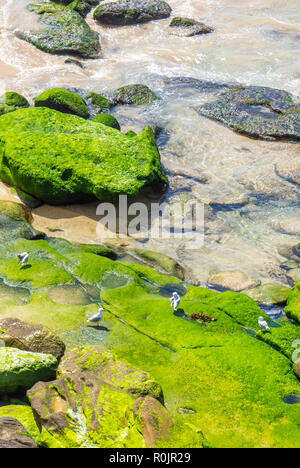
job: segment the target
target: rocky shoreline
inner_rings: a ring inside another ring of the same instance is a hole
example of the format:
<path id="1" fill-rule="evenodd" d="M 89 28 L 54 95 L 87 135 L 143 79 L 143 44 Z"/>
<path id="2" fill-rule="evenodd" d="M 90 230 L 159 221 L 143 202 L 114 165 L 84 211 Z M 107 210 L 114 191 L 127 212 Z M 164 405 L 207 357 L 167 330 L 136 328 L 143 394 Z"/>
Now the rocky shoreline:
<path id="1" fill-rule="evenodd" d="M 113 202 L 122 194 L 134 200 L 146 193 L 150 199 L 161 200 L 168 188 L 181 194 L 189 191 L 189 180 L 204 186 L 208 181 L 207 175 L 187 170 L 164 168 L 159 149 L 159 138 L 169 138 L 163 128 L 147 126 L 142 132 L 124 131 L 112 109 L 160 105 L 161 94 L 142 83 L 134 83 L 106 92 L 101 89 L 48 88 L 31 100 L 10 89 L 0 99 L 0 180 L 12 189 L 7 200 L 0 200 L 0 448 L 139 448 L 299 447 L 299 360 L 295 359 L 300 333 L 300 251 L 298 245 L 283 249 L 280 255 L 284 258 L 273 282 L 264 283 L 239 270 L 212 271 L 204 286 L 179 260 L 139 245 L 71 242 L 34 228 L 32 212 L 46 202 L 58 210 L 66 204 L 100 201 Z M 161 0 L 124 0 L 103 4 L 93 0 L 71 2 L 65 0 L 28 6 L 29 10 L 39 15 L 42 28 L 35 31 L 16 32 L 18 37 L 47 53 L 98 59 L 103 52 L 97 35 L 84 19 L 94 8 L 93 17 L 98 23 L 118 27 L 169 18 L 173 9 Z M 263 140 L 285 140 L 295 145 L 300 137 L 300 105 L 290 93 L 273 88 L 225 84 L 179 77 L 165 82 L 165 93 L 172 87 L 194 87 L 204 93 L 207 100 L 195 109 L 201 115 L 220 122 L 235 132 Z M 233 198 L 229 196 L 205 204 L 206 235 L 216 234 L 216 212 L 247 208 L 250 204 L 249 197 Z M 213 33 L 213 28 L 190 18 L 176 17 L 169 25 L 169 33 L 184 37 Z M 297 174 L 277 165 L 278 174 L 298 187 Z M 104 305 L 104 317 L 99 327 L 86 321 L 97 312 L 100 304 Z M 175 290 L 181 297 L 180 307 L 174 313 L 168 299 Z M 18 264 L 19 252 L 29 252 L 29 262 L 24 266 Z M 270 331 L 258 328 L 259 316 L 270 324 Z M 270 319 L 270 309 L 280 311 L 274 319 Z M 287 227 L 284 223 L 275 229 L 284 231 Z M 225 230 L 224 224 L 218 224 L 218 230 Z M 13 193 L 20 199 L 13 202 Z"/>

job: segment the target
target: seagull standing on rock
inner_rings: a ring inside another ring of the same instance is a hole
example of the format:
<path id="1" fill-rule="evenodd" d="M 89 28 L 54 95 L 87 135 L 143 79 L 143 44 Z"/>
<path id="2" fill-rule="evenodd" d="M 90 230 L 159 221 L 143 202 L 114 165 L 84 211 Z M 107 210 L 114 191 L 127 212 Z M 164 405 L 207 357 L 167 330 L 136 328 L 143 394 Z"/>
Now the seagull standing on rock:
<path id="1" fill-rule="evenodd" d="M 19 254 L 17 254 L 18 259 L 19 257 L 19 261 L 20 261 L 22 266 L 23 266 L 28 262 L 29 258 L 29 253 L 25 252 Z"/>
<path id="2" fill-rule="evenodd" d="M 259 325 L 261 329 L 265 330 L 270 331 L 270 328 L 268 324 L 264 319 L 263 317 L 259 317 L 258 322 Z"/>
<path id="3" fill-rule="evenodd" d="M 87 322 L 98 323 L 98 327 L 100 327 L 100 321 L 102 321 L 104 316 L 104 309 L 101 305 L 98 310 L 97 314 L 96 314 L 87 320 Z"/>
<path id="4" fill-rule="evenodd" d="M 173 306 L 174 312 L 176 312 L 181 300 L 181 299 L 177 292 L 173 292 L 173 294 L 170 299 L 171 304 L 172 308 Z"/>

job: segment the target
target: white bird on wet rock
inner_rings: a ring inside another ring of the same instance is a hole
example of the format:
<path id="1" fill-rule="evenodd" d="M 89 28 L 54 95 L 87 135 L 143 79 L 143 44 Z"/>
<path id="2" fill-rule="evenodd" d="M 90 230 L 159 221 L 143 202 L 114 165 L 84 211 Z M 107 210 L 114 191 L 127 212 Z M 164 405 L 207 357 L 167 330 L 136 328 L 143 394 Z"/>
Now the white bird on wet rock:
<path id="1" fill-rule="evenodd" d="M 173 294 L 170 299 L 171 304 L 172 308 L 173 306 L 174 312 L 176 312 L 181 300 L 181 299 L 178 293 L 177 292 L 173 292 Z"/>
<path id="2" fill-rule="evenodd" d="M 98 323 L 98 327 L 100 327 L 100 323 L 103 319 L 104 315 L 104 308 L 101 306 L 100 306 L 97 313 L 93 316 L 91 318 L 87 319 L 87 322 Z"/>
<path id="3" fill-rule="evenodd" d="M 24 253 L 17 254 L 18 259 L 19 257 L 19 261 L 20 261 L 22 266 L 23 266 L 28 262 L 29 258 L 29 253 L 27 252 L 22 252 Z"/>
<path id="4" fill-rule="evenodd" d="M 266 321 L 263 317 L 259 317 L 258 322 L 259 325 L 261 329 L 268 331 L 270 331 L 270 328 L 267 322 Z"/>

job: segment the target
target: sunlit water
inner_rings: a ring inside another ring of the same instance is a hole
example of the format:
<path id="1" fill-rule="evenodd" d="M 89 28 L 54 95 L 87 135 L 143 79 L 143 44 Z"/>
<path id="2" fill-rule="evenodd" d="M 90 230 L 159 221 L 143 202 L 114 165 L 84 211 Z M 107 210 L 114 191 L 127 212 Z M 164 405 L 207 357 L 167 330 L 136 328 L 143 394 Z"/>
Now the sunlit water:
<path id="1" fill-rule="evenodd" d="M 166 78 L 187 76 L 209 81 L 269 86 L 287 90 L 299 98 L 300 90 L 299 52 L 300 48 L 300 0 L 273 1 L 267 0 L 240 1 L 232 0 L 184 0 L 169 0 L 174 15 L 185 15 L 202 21 L 215 28 L 214 34 L 185 38 L 168 35 L 169 19 L 137 26 L 117 28 L 104 28 L 96 24 L 89 14 L 88 23 L 101 34 L 103 59 L 83 61 L 85 70 L 64 63 L 66 57 L 47 55 L 15 37 L 14 30 L 38 27 L 37 16 L 23 9 L 29 0 L 3 0 L 0 16 L 1 82 L 3 89 L 21 92 L 31 100 L 42 91 L 51 87 L 78 88 L 105 93 L 123 84 L 136 83 L 147 83 L 161 99 L 146 107 L 138 108 L 125 106 L 114 109 L 124 131 L 142 129 L 147 123 L 162 127 L 169 138 L 160 137 L 159 142 L 163 165 L 166 169 L 208 178 L 206 184 L 185 178 L 184 191 L 175 191 L 178 179 L 170 174 L 171 187 L 166 199 L 170 201 L 194 199 L 207 203 L 229 199 L 241 207 L 228 211 L 218 211 L 210 223 L 203 248 L 188 250 L 183 241 L 154 240 L 144 243 L 144 247 L 162 251 L 176 257 L 188 266 L 196 279 L 204 283 L 211 272 L 237 268 L 263 281 L 286 282 L 285 273 L 279 266 L 285 259 L 277 253 L 279 247 L 296 245 L 300 236 L 299 187 L 280 178 L 274 169 L 277 164 L 296 162 L 300 155 L 299 145 L 294 143 L 258 141 L 238 135 L 221 125 L 198 115 L 194 107 L 212 98 L 196 89 L 166 85 Z M 42 206 L 34 211 L 34 225 L 52 236 L 65 237 L 73 241 L 100 242 L 96 230 L 96 203 L 83 206 L 59 207 Z M 124 239 L 123 244 L 133 246 L 138 243 L 131 239 Z M 288 229 L 281 229 L 280 223 L 285 225 Z"/>

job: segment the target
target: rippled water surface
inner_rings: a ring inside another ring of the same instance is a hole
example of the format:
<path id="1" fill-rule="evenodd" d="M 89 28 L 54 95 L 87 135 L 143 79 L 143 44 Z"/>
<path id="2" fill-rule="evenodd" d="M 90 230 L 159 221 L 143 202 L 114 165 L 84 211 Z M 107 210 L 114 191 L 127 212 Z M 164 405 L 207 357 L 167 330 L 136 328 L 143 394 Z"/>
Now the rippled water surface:
<path id="1" fill-rule="evenodd" d="M 96 24 L 90 15 L 87 22 L 101 34 L 103 59 L 82 61 L 86 69 L 64 63 L 66 57 L 47 55 L 15 37 L 14 29 L 39 28 L 36 15 L 23 9 L 29 0 L 2 0 L 0 18 L 1 84 L 4 89 L 18 91 L 31 99 L 47 88 L 56 87 L 78 88 L 105 93 L 123 84 L 146 83 L 162 98 L 149 106 L 139 108 L 124 106 L 114 110 L 124 130 L 139 130 L 149 123 L 163 128 L 164 132 L 158 140 L 163 164 L 168 172 L 171 184 L 167 197 L 169 201 L 197 199 L 205 203 L 229 203 L 231 209 L 215 211 L 207 226 L 204 246 L 194 251 L 187 250 L 183 242 L 152 241 L 143 245 L 176 256 L 192 270 L 195 277 L 204 283 L 211 272 L 229 269 L 240 269 L 263 281 L 273 280 L 286 283 L 286 276 L 280 265 L 285 259 L 279 253 L 282 246 L 293 246 L 299 241 L 300 231 L 299 187 L 278 176 L 275 166 L 296 163 L 300 155 L 299 145 L 294 143 L 259 141 L 236 134 L 223 126 L 198 115 L 194 107 L 214 97 L 192 86 L 185 87 L 167 83 L 167 78 L 189 77 L 216 82 L 236 83 L 275 87 L 289 91 L 298 99 L 300 92 L 299 52 L 300 48 L 300 0 L 255 0 L 251 1 L 215 0 L 169 0 L 174 15 L 185 15 L 202 21 L 216 29 L 213 34 L 185 38 L 168 35 L 169 19 L 136 26 L 117 28 L 104 28 Z M 34 211 L 34 225 L 52 235 L 85 242 L 100 242 L 96 230 L 96 203 L 87 206 L 57 207 L 42 206 Z M 194 178 L 175 176 L 174 172 L 193 175 Z M 135 241 L 127 238 L 124 243 L 135 245 Z M 206 183 L 200 181 L 205 177 Z"/>

